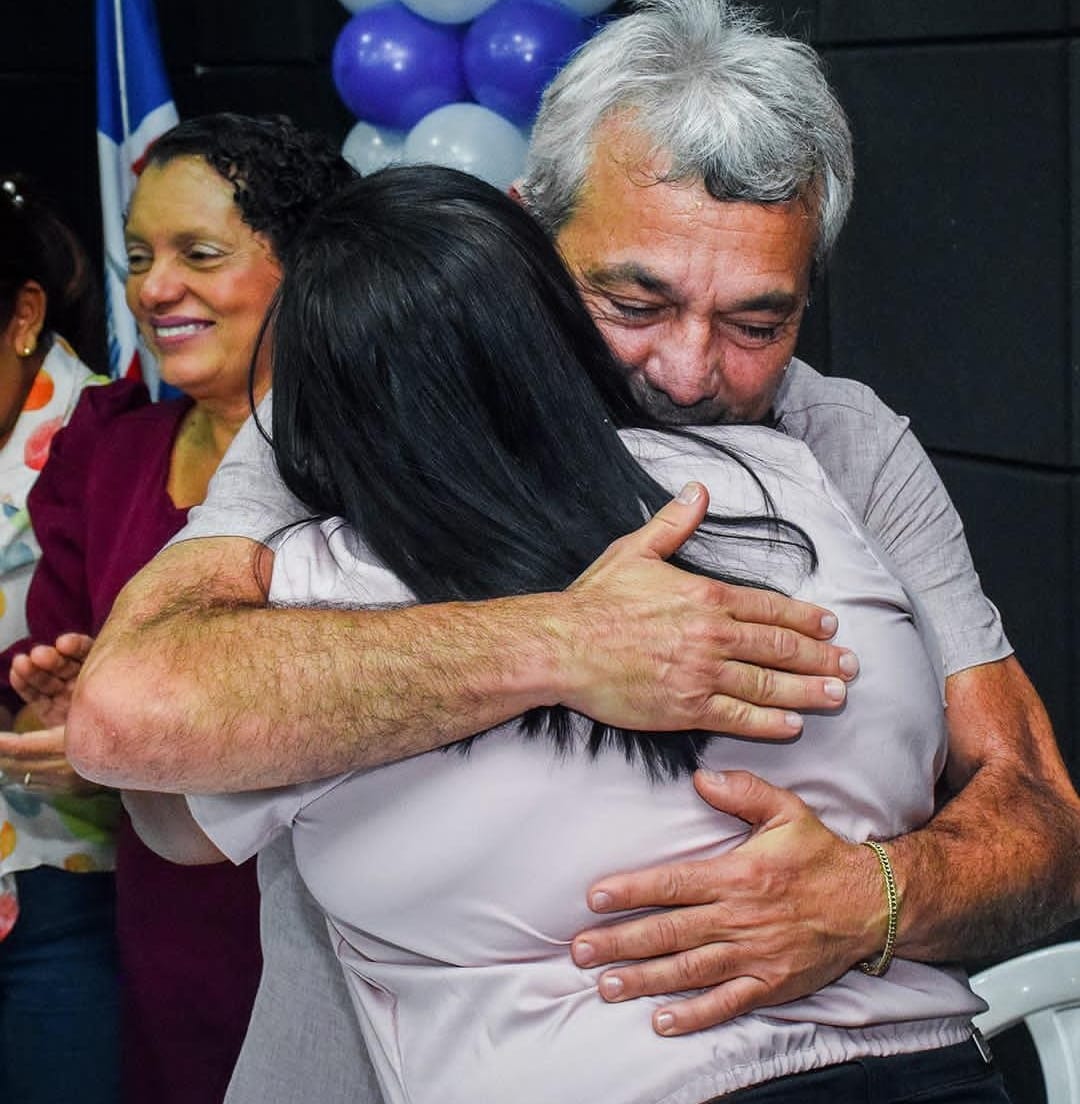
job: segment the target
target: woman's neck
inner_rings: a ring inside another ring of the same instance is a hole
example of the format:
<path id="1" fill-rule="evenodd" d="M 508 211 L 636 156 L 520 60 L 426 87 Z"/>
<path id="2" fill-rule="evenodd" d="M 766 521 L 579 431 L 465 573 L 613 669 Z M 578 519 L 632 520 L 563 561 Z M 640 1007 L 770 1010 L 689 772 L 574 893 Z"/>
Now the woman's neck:
<path id="1" fill-rule="evenodd" d="M 242 401 L 220 402 L 200 399 L 185 415 L 173 445 L 168 481 L 168 492 L 175 506 L 183 510 L 204 501 L 211 477 L 250 411 L 246 394 Z M 256 401 L 260 400 L 266 388 L 256 387 Z"/>
<path id="2" fill-rule="evenodd" d="M 250 412 L 246 403 L 241 407 L 222 408 L 207 402 L 196 402 L 185 417 L 181 433 L 191 436 L 191 443 L 200 452 L 213 459 L 215 464 L 220 461 Z"/>

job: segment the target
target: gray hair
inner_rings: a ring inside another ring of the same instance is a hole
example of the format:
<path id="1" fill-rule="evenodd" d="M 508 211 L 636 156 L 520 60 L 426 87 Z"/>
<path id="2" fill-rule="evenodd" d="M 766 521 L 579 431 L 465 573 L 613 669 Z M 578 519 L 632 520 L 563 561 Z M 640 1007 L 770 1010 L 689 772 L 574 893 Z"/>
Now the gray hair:
<path id="1" fill-rule="evenodd" d="M 836 241 L 851 202 L 854 171 L 850 133 L 844 113 L 826 82 L 818 55 L 808 45 L 770 33 L 752 13 L 721 0 L 648 0 L 630 14 L 611 22 L 583 45 L 546 90 L 533 131 L 520 195 L 553 236 L 572 217 L 590 164 L 597 126 L 615 114 L 627 114 L 631 127 L 672 159 L 664 181 L 701 180 L 710 194 L 720 200 L 777 203 L 799 198 L 816 206 L 820 221 L 816 257 L 823 260 Z"/>

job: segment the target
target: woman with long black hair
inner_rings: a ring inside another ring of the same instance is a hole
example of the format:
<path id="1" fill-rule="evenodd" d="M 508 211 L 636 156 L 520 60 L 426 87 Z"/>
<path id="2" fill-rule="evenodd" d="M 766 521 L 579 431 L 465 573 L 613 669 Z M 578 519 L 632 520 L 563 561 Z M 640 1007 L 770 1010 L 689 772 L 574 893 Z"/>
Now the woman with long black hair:
<path id="1" fill-rule="evenodd" d="M 700 733 L 668 735 L 606 728 L 553 703 L 453 748 L 319 782 L 238 796 L 188 799 L 196 818 L 220 852 L 239 862 L 281 831 L 291 830 L 300 872 L 323 909 L 388 1102 L 700 1102 L 744 1089 L 803 1101 L 818 1069 L 923 1052 L 941 1056 L 919 1087 L 925 1101 L 967 1074 L 970 1017 L 981 1008 L 959 972 L 891 958 L 884 920 L 895 921 L 896 897 L 883 912 L 883 953 L 809 997 L 680 1038 L 660 1038 L 650 1024 L 651 999 L 604 1005 L 594 990 L 598 972 L 573 965 L 567 944 L 588 922 L 585 887 L 607 871 L 715 854 L 745 839 L 749 826 L 699 802 L 686 778 L 694 769 L 749 770 L 797 793 L 835 833 L 875 843 L 927 820 L 946 749 L 940 678 L 907 595 L 803 445 L 759 426 L 677 432 L 654 425 L 632 405 L 610 355 L 550 241 L 515 203 L 471 177 L 429 166 L 387 170 L 351 184 L 320 208 L 303 233 L 273 309 L 273 448 L 284 482 L 314 513 L 312 522 L 289 530 L 276 546 L 269 597 L 277 603 L 362 605 L 477 599 L 565 587 L 616 537 L 631 530 L 689 480 L 706 484 L 716 509 L 680 561 L 703 574 L 778 588 L 834 610 L 863 670 L 839 716 L 807 716 L 802 736 L 785 747 Z M 964 1100 L 1002 1100 L 1000 1082 L 986 1066 Z"/>

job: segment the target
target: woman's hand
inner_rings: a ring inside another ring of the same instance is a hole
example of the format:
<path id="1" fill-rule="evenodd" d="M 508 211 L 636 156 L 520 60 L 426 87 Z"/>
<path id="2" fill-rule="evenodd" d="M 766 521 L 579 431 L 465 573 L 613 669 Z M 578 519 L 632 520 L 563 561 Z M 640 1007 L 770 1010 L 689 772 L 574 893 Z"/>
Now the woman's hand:
<path id="1" fill-rule="evenodd" d="M 11 667 L 11 685 L 24 701 L 33 706 L 37 721 L 33 728 L 48 728 L 65 725 L 76 679 L 93 643 L 93 637 L 78 633 L 67 633 L 59 636 L 53 645 L 37 645 L 26 654 L 15 655 Z M 16 731 L 21 730 L 17 722 Z"/>
<path id="2" fill-rule="evenodd" d="M 34 792 L 46 794 L 86 794 L 99 791 L 101 787 L 79 776 L 66 758 L 64 746 L 64 724 L 22 732 L 0 732 L 0 784 L 19 786 Z"/>

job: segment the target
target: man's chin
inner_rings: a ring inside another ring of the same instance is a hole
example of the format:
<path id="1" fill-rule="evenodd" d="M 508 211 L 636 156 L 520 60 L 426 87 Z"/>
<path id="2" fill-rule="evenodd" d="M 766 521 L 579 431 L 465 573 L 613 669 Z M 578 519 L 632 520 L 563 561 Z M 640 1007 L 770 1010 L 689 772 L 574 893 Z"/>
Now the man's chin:
<path id="1" fill-rule="evenodd" d="M 665 396 L 654 392 L 646 394 L 635 391 L 634 398 L 641 409 L 662 423 L 674 426 L 698 426 L 739 423 L 748 420 L 712 401 L 705 401 L 686 406 L 676 404 Z"/>

